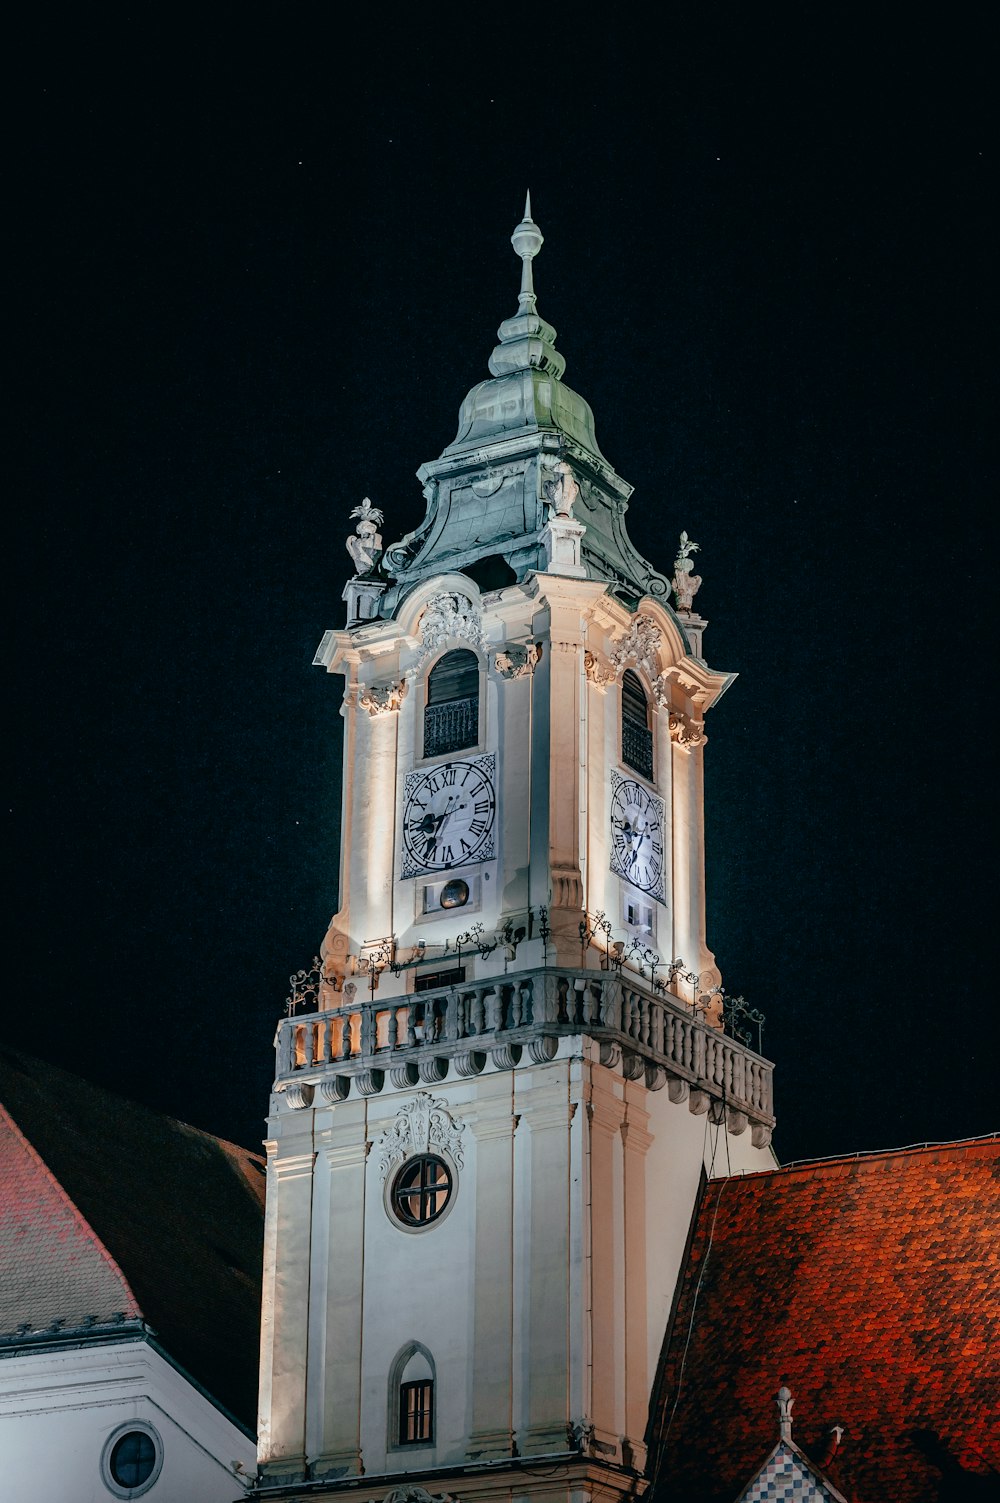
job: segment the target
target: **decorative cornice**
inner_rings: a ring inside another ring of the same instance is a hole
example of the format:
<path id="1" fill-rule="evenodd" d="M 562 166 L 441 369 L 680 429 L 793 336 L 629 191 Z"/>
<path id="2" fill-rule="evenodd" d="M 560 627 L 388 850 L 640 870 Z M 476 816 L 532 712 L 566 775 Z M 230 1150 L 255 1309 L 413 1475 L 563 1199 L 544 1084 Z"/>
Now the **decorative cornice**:
<path id="1" fill-rule="evenodd" d="M 452 1116 L 444 1102 L 422 1091 L 401 1108 L 394 1121 L 379 1141 L 379 1176 L 384 1182 L 393 1168 L 411 1154 L 427 1153 L 437 1149 L 448 1153 L 459 1168 L 463 1167 L 463 1151 L 461 1137 L 464 1127 L 462 1120 Z"/>

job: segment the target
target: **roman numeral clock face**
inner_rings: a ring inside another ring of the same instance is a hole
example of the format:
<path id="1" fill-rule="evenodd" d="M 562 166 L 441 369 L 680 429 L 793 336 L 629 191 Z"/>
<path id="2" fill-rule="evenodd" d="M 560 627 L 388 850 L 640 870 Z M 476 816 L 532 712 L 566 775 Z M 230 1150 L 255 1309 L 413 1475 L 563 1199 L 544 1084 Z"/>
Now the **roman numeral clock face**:
<path id="1" fill-rule="evenodd" d="M 663 808 L 662 801 L 636 781 L 612 771 L 611 828 L 611 870 L 637 888 L 661 902 L 665 902 Z"/>
<path id="2" fill-rule="evenodd" d="M 496 806 L 494 779 L 494 756 L 490 754 L 476 759 L 439 764 L 430 770 L 407 774 L 404 793 L 401 876 L 406 877 L 433 871 L 443 871 L 491 859 L 495 853 L 494 833 Z"/>

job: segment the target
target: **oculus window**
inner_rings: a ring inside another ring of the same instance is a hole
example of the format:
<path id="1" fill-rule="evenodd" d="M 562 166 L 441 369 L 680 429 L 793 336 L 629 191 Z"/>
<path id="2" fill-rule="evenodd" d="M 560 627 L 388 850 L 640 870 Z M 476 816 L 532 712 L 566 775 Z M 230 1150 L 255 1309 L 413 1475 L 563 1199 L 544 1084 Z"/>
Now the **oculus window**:
<path id="1" fill-rule="evenodd" d="M 431 1224 L 441 1216 L 450 1202 L 453 1190 L 453 1182 L 451 1172 L 444 1160 L 434 1155 L 426 1154 L 411 1158 L 400 1168 L 392 1184 L 390 1206 L 393 1216 L 404 1226 L 410 1228 L 422 1228 Z"/>

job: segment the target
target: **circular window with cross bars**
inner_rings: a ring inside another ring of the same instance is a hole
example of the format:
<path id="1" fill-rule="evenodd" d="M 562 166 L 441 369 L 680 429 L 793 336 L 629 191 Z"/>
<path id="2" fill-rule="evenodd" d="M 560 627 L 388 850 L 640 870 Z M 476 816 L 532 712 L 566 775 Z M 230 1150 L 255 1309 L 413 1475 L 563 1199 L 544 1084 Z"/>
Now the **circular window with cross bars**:
<path id="1" fill-rule="evenodd" d="M 440 1218 L 449 1204 L 453 1190 L 452 1172 L 442 1158 L 430 1154 L 423 1154 L 408 1159 L 398 1171 L 393 1181 L 389 1201 L 392 1214 L 406 1228 L 424 1228 Z"/>

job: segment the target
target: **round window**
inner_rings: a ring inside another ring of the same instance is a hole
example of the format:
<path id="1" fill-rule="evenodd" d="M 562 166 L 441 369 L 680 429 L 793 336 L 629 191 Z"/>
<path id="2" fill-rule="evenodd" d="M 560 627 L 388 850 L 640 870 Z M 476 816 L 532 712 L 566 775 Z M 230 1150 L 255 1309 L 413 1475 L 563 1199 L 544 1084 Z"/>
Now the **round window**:
<path id="1" fill-rule="evenodd" d="M 468 903 L 470 895 L 469 885 L 464 881 L 457 878 L 445 884 L 440 896 L 440 907 L 447 910 L 464 906 Z"/>
<path id="2" fill-rule="evenodd" d="M 391 1210 L 402 1224 L 409 1227 L 424 1227 L 442 1216 L 451 1199 L 453 1184 L 451 1172 L 443 1160 L 433 1155 L 421 1155 L 408 1160 L 397 1173 L 391 1189 Z"/>
<path id="3" fill-rule="evenodd" d="M 133 1421 L 119 1427 L 106 1441 L 101 1460 L 105 1484 L 116 1497 L 128 1499 L 140 1497 L 152 1487 L 160 1473 L 163 1458 L 162 1445 L 155 1429 L 142 1421 Z"/>

